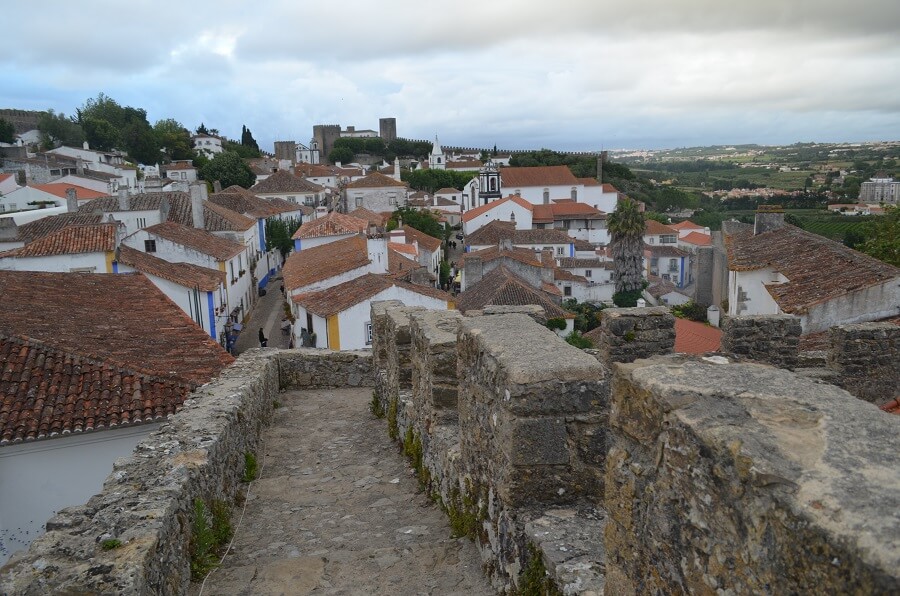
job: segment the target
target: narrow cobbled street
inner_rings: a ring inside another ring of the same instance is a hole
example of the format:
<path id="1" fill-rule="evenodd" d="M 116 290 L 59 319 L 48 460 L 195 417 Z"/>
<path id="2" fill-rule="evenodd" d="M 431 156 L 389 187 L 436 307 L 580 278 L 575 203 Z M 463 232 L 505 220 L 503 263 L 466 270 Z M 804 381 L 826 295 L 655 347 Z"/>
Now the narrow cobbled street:
<path id="1" fill-rule="evenodd" d="M 259 459 L 261 477 L 251 485 L 244 517 L 225 563 L 208 578 L 201 593 L 212 595 L 305 594 L 474 595 L 494 593 L 482 573 L 477 549 L 468 539 L 453 539 L 444 513 L 419 492 L 417 481 L 398 448 L 387 437 L 386 425 L 368 412 L 372 389 L 351 389 L 284 392 L 271 427 L 265 431 Z M 238 508 L 233 516 L 235 525 L 242 512 Z"/>

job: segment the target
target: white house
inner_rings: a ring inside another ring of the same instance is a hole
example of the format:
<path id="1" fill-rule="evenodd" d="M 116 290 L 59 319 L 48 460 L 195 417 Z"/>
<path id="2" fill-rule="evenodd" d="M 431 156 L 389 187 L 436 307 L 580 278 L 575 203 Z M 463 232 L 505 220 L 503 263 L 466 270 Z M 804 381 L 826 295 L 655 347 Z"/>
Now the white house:
<path id="1" fill-rule="evenodd" d="M 755 226 L 739 225 L 730 230 L 725 239 L 728 264 L 728 315 L 733 316 L 772 314 L 791 314 L 799 316 L 804 334 L 819 332 L 837 325 L 877 320 L 900 315 L 900 269 L 848 248 L 842 244 L 784 223 L 784 212 L 757 212 Z"/>
<path id="2" fill-rule="evenodd" d="M 196 151 L 205 153 L 208 157 L 212 157 L 224 151 L 222 139 L 216 136 L 208 134 L 197 134 L 191 137 L 193 147 Z"/>
<path id="3" fill-rule="evenodd" d="M 378 172 L 373 172 L 362 178 L 345 185 L 342 198 L 344 207 L 344 213 L 360 207 L 376 212 L 391 212 L 406 204 L 408 185 Z"/>
<path id="4" fill-rule="evenodd" d="M 437 289 L 403 282 L 391 276 L 368 273 L 359 277 L 319 291 L 300 294 L 292 297 L 297 317 L 295 344 L 338 350 L 356 350 L 370 348 L 372 342 L 371 301 L 398 300 L 408 306 L 421 306 L 428 309 L 445 310 L 453 308 L 453 298 L 448 294 Z"/>
<path id="5" fill-rule="evenodd" d="M 120 224 L 114 222 L 89 225 L 68 225 L 43 237 L 30 242 L 24 246 L 0 253 L 0 270 L 60 272 L 103 273 L 116 273 L 115 253 L 122 231 Z"/>
<path id="6" fill-rule="evenodd" d="M 184 262 L 171 262 L 122 244 L 116 255 L 119 273 L 138 272 L 144 275 L 164 294 L 177 305 L 201 328 L 219 343 L 224 343 L 225 324 L 228 316 L 226 285 L 227 281 L 225 272 Z"/>
<path id="7" fill-rule="evenodd" d="M 63 507 L 79 505 L 98 492 L 116 459 L 130 455 L 135 445 L 178 410 L 193 389 L 214 379 L 233 359 L 142 275 L 84 275 L 80 274 L 0 271 L 0 295 L 17 297 L 0 308 L 0 353 L 3 361 L 4 415 L 0 417 L 0 512 L 0 565 L 43 533 L 44 522 Z M 97 325 L 97 313 L 103 313 L 102 328 Z"/>

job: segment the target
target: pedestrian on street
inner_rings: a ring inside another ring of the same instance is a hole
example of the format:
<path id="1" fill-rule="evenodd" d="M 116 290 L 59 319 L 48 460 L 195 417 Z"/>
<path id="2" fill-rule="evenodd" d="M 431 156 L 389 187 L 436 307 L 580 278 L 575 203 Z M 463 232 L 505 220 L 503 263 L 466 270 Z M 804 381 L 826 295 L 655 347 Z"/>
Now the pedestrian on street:
<path id="1" fill-rule="evenodd" d="M 260 326 L 258 335 L 259 337 L 260 347 L 264 348 L 267 347 L 267 343 L 268 341 L 265 335 L 262 326 L 261 328 Z"/>

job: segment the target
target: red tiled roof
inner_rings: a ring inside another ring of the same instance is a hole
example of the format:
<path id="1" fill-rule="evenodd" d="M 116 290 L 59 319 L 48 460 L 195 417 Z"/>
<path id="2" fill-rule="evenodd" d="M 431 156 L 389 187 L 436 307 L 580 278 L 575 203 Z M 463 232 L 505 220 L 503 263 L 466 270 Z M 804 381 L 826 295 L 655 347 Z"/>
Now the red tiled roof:
<path id="1" fill-rule="evenodd" d="M 64 199 L 66 198 L 66 190 L 72 188 L 76 190 L 76 198 L 79 200 L 89 200 L 109 196 L 109 193 L 96 191 L 92 189 L 87 188 L 69 183 L 48 183 L 46 184 L 40 184 L 32 185 L 32 187 L 54 195 Z"/>
<path id="2" fill-rule="evenodd" d="M 452 302 L 453 298 L 447 293 L 432 287 L 417 285 L 401 281 L 391 276 L 368 273 L 352 280 L 323 290 L 298 295 L 293 297 L 293 301 L 310 311 L 322 317 L 332 316 L 360 303 L 393 286 L 399 287 L 415 293 L 447 302 Z"/>
<path id="3" fill-rule="evenodd" d="M 209 232 L 168 221 L 145 228 L 146 232 L 213 257 L 218 261 L 226 261 L 241 253 L 245 248 L 243 244 L 219 237 Z"/>
<path id="4" fill-rule="evenodd" d="M 421 248 L 422 247 L 430 252 L 435 252 L 441 247 L 442 241 L 416 229 L 409 226 L 404 226 L 398 229 L 404 231 L 408 243 L 415 239 Z"/>
<path id="5" fill-rule="evenodd" d="M 699 354 L 718 351 L 721 345 L 721 330 L 703 323 L 688 320 L 680 318 L 675 318 L 675 330 L 676 334 L 674 350 L 678 353 Z"/>
<path id="6" fill-rule="evenodd" d="M 226 272 L 212 269 L 188 263 L 179 262 L 175 263 L 167 261 L 124 245 L 119 247 L 117 259 L 120 263 L 129 266 L 143 273 L 153 275 L 173 282 L 187 288 L 197 288 L 203 291 L 216 291 L 226 280 Z"/>
<path id="7" fill-rule="evenodd" d="M 466 211 L 462 216 L 462 221 L 466 222 L 470 221 L 478 216 L 491 210 L 498 206 L 510 201 L 512 201 L 529 211 L 533 211 L 533 205 L 518 195 L 510 195 L 499 200 Z"/>
<path id="8" fill-rule="evenodd" d="M 0 271 L 0 294 L 18 298 L 0 309 L 0 443 L 35 439 L 65 433 L 150 421 L 177 411 L 190 389 L 211 380 L 234 359 L 141 274 L 90 274 Z"/>
<path id="9" fill-rule="evenodd" d="M 690 232 L 690 233 L 679 239 L 679 241 L 699 246 L 707 246 L 711 245 L 711 236 L 700 232 Z"/>
<path id="10" fill-rule="evenodd" d="M 38 257 L 69 254 L 75 254 L 114 251 L 116 247 L 117 228 L 119 224 L 115 223 L 103 223 L 90 225 L 72 225 L 64 227 L 48 235 L 27 244 L 23 247 L 0 253 L 0 257 Z"/>
<path id="11" fill-rule="evenodd" d="M 370 262 L 368 255 L 367 241 L 365 237 L 358 235 L 311 248 L 303 249 L 290 255 L 283 266 L 283 276 L 286 289 L 291 290 L 302 288 L 309 285 L 358 268 L 367 266 Z"/>
<path id="12" fill-rule="evenodd" d="M 645 230 L 644 235 L 678 235 L 678 230 L 671 226 L 666 225 L 651 219 L 645 221 Z"/>
<path id="13" fill-rule="evenodd" d="M 703 230 L 704 227 L 687 220 L 669 226 L 680 231 L 685 229 L 698 230 Z"/>
<path id="14" fill-rule="evenodd" d="M 346 185 L 345 188 L 351 188 L 355 189 L 360 188 L 402 187 L 405 189 L 409 184 L 396 180 L 379 172 L 372 172 L 364 177 Z"/>
<path id="15" fill-rule="evenodd" d="M 540 166 L 536 167 L 505 167 L 500 169 L 502 185 L 507 188 L 542 186 L 576 186 L 580 184 L 578 180 L 567 166 Z"/>
<path id="16" fill-rule="evenodd" d="M 767 289 L 784 313 L 798 314 L 807 312 L 810 307 L 840 296 L 894 279 L 900 279 L 900 269 L 821 236 L 785 224 L 784 227 L 754 235 L 750 225 L 726 236 L 729 269 L 733 271 L 750 271 L 771 267 L 789 279 L 787 283 L 765 285 Z"/>
<path id="17" fill-rule="evenodd" d="M 300 239 L 349 234 L 356 234 L 367 231 L 368 223 L 366 220 L 350 215 L 344 214 L 333 211 L 322 217 L 305 222 L 297 230 L 292 237 L 292 239 Z"/>
<path id="18" fill-rule="evenodd" d="M 482 279 L 457 296 L 457 309 L 463 312 L 471 310 L 479 310 L 489 305 L 510 305 L 514 306 L 535 304 L 543 307 L 547 318 L 574 318 L 573 314 L 563 310 L 558 306 L 544 293 L 533 288 L 526 282 L 504 267 L 500 266 L 486 274 Z"/>
<path id="19" fill-rule="evenodd" d="M 296 176 L 287 170 L 279 170 L 253 186 L 249 189 L 256 194 L 282 194 L 295 192 L 298 193 L 316 193 L 324 190 L 322 186 L 306 180 L 304 178 Z"/>

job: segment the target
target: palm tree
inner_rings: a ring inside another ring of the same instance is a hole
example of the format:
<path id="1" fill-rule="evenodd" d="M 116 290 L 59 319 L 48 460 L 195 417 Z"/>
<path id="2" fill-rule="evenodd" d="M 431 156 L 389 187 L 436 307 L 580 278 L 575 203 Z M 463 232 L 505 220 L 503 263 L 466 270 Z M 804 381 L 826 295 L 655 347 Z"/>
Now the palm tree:
<path id="1" fill-rule="evenodd" d="M 618 204 L 614 212 L 610 214 L 607 220 L 608 229 L 611 236 L 611 248 L 614 264 L 614 278 L 616 286 L 616 294 L 639 292 L 643 289 L 642 262 L 644 246 L 643 239 L 645 228 L 645 222 L 636 202 L 625 196 Z M 632 307 L 638 298 L 636 294 L 634 299 L 628 301 Z"/>

